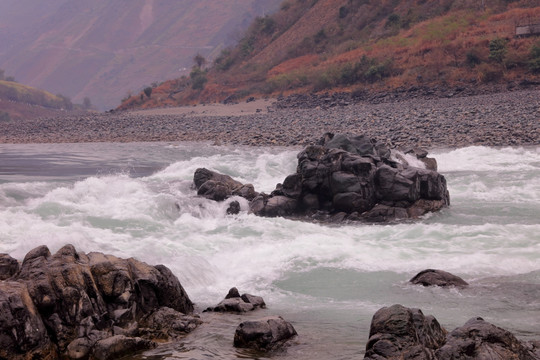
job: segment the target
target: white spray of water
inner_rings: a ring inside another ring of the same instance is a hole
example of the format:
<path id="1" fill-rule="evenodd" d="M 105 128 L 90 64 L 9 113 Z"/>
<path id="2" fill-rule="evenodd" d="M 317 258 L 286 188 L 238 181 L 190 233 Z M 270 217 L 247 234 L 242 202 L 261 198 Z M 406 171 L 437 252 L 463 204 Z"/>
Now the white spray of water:
<path id="1" fill-rule="evenodd" d="M 447 177 L 452 200 L 452 208 L 418 222 L 392 225 L 348 225 L 333 227 L 291 220 L 259 218 L 245 212 L 235 216 L 226 216 L 228 202 L 239 199 L 243 210 L 247 210 L 247 202 L 239 198 L 220 203 L 196 197 L 192 184 L 193 173 L 199 166 L 229 174 L 241 182 L 254 184 L 257 189 L 269 192 L 296 168 L 296 150 L 246 149 L 209 149 L 203 157 L 191 149 L 188 157 L 179 159 L 148 177 L 134 178 L 122 174 L 90 177 L 69 183 L 30 182 L 0 184 L 0 250 L 20 259 L 36 245 L 47 244 L 53 252 L 69 242 L 82 251 L 100 251 L 124 257 L 133 256 L 152 264 L 163 263 L 177 274 L 190 294 L 201 301 L 209 301 L 235 285 L 254 292 L 271 289 L 276 280 L 286 278 L 292 274 L 322 267 L 367 272 L 386 271 L 411 274 L 424 268 L 439 267 L 449 271 L 476 276 L 520 274 L 537 270 L 540 259 L 540 225 L 528 211 L 538 212 L 540 189 L 534 179 L 539 175 L 540 153 L 534 149 L 494 149 L 473 147 L 435 154 L 441 172 Z M 520 219 L 528 216 L 529 221 L 521 224 Z"/>

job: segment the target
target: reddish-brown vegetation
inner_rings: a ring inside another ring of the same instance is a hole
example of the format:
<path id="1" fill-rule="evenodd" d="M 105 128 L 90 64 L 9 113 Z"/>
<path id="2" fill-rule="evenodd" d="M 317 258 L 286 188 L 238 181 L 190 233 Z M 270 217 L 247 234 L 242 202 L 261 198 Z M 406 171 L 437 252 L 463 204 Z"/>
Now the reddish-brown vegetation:
<path id="1" fill-rule="evenodd" d="M 377 91 L 414 86 L 480 86 L 484 84 L 520 82 L 526 80 L 540 81 L 538 71 L 531 70 L 532 50 L 537 43 L 540 48 L 540 38 L 536 36 L 523 38 L 514 37 L 516 25 L 540 21 L 540 7 L 535 1 L 491 1 L 485 9 L 480 1 L 468 0 L 443 0 L 435 2 L 416 0 L 387 1 L 373 0 L 288 0 L 283 3 L 280 11 L 270 17 L 256 20 L 237 47 L 222 53 L 208 73 L 208 83 L 203 91 L 194 91 L 187 85 L 177 93 L 168 90 L 169 100 L 156 106 L 215 101 L 221 101 L 232 95 L 238 99 L 250 96 L 269 96 L 293 92 L 318 91 L 348 91 L 360 89 Z M 492 53 L 494 40 L 503 46 L 498 55 Z M 121 108 L 130 108 L 129 103 L 124 103 Z"/>

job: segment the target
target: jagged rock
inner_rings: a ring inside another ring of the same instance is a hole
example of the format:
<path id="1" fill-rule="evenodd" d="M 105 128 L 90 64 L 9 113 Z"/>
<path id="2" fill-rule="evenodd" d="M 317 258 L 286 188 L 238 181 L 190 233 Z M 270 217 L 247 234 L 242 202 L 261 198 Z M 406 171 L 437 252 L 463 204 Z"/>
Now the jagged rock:
<path id="1" fill-rule="evenodd" d="M 448 287 L 452 286 L 459 287 L 467 287 L 469 284 L 461 278 L 457 276 L 442 270 L 427 269 L 422 271 L 413 277 L 410 281 L 413 284 L 417 284 L 425 286 L 433 286 Z"/>
<path id="2" fill-rule="evenodd" d="M 385 307 L 377 311 L 373 317 L 371 325 L 369 338 L 364 359 L 377 360 L 387 359 L 388 360 L 399 360 L 403 359 L 418 360 L 427 360 L 436 359 L 435 354 L 436 350 L 444 344 L 447 332 L 440 325 L 433 316 L 424 316 L 421 310 L 407 308 L 401 305 L 394 305 L 390 307 Z"/>
<path id="3" fill-rule="evenodd" d="M 26 358 L 30 359 L 34 358 L 39 359 L 53 359 L 57 357 L 56 348 L 49 337 L 43 321 L 30 296 L 26 284 L 8 281 L 0 281 L 0 359 L 21 359 Z"/>
<path id="4" fill-rule="evenodd" d="M 19 265 L 18 261 L 7 254 L 0 254 L 0 280 L 5 280 L 11 277 L 17 273 L 19 269 Z"/>
<path id="5" fill-rule="evenodd" d="M 438 211 L 451 204 L 445 177 L 433 170 L 409 166 L 405 161 L 401 163 L 395 161 L 389 148 L 382 144 L 363 136 L 350 136 L 326 133 L 317 144 L 308 146 L 298 154 L 297 172 L 286 177 L 282 184 L 277 184 L 276 189 L 269 195 L 262 193 L 250 199 L 250 212 L 256 215 L 270 217 L 304 217 L 326 221 L 353 221 L 364 220 L 376 222 L 416 218 L 429 212 Z M 194 177 L 195 185 L 198 189 L 198 194 L 214 200 L 222 200 L 234 194 L 233 186 L 242 186 L 226 175 L 218 174 L 205 169 L 198 169 Z M 410 150 L 421 160 L 428 159 L 426 150 Z M 254 190 L 249 194 L 257 194 Z"/>
<path id="6" fill-rule="evenodd" d="M 466 360 L 486 359 L 495 360 L 536 360 L 540 359 L 527 344 L 520 341 L 511 333 L 485 321 L 481 317 L 471 319 L 463 326 L 452 331 L 448 336 L 445 344 L 436 352 L 437 360 L 451 360 L 455 359 Z"/>
<path id="7" fill-rule="evenodd" d="M 0 343 L 13 354 L 31 353 L 42 354 L 43 359 L 48 356 L 59 357 L 83 358 L 89 354 L 95 344 L 108 338 L 113 334 L 134 335 L 142 318 L 165 306 L 186 314 L 193 312 L 193 305 L 176 277 L 166 267 L 159 265 L 155 267 L 133 259 L 121 259 L 114 256 L 97 253 L 78 253 L 72 245 L 66 245 L 53 255 L 46 246 L 40 246 L 27 254 L 18 273 L 7 281 L 1 283 L 0 307 L 6 320 L 0 324 L 10 334 L 21 333 L 16 336 L 0 336 Z M 14 292 L 22 300 L 18 302 L 13 301 Z M 10 358 L 19 359 L 15 356 Z"/>
<path id="8" fill-rule="evenodd" d="M 236 329 L 234 337 L 234 346 L 241 348 L 250 348 L 265 351 L 274 350 L 284 345 L 289 340 L 296 336 L 297 332 L 292 325 L 281 317 L 276 316 L 274 317 L 268 317 L 257 320 L 242 322 Z"/>
<path id="9" fill-rule="evenodd" d="M 254 310 L 258 308 L 266 308 L 266 305 L 262 297 L 256 296 L 249 294 L 245 294 L 241 295 L 236 287 L 232 287 L 229 291 L 224 300 L 214 307 L 210 307 L 205 310 L 205 312 L 228 312 L 241 313 L 250 311 Z"/>
<path id="10" fill-rule="evenodd" d="M 228 293 L 225 297 L 225 299 L 238 298 L 242 297 L 241 296 L 237 288 L 235 287 L 234 287 L 230 289 Z"/>

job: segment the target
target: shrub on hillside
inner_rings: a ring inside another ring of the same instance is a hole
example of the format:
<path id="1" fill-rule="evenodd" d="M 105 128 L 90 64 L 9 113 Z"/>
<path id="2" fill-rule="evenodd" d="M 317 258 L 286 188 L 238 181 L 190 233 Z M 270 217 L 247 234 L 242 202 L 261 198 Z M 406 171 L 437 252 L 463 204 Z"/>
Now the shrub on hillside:
<path id="1" fill-rule="evenodd" d="M 530 59 L 528 63 L 528 66 L 530 70 L 534 73 L 540 73 L 540 41 L 539 41 L 531 47 L 530 54 Z"/>
<path id="2" fill-rule="evenodd" d="M 492 64 L 486 63 L 482 63 L 476 67 L 479 81 L 485 83 L 493 82 L 497 81 L 501 79 L 503 75 L 503 73 L 499 67 Z"/>
<path id="3" fill-rule="evenodd" d="M 276 30 L 276 24 L 275 20 L 271 17 L 270 16 L 266 16 L 264 17 L 258 17 L 256 18 L 254 23 L 255 28 L 254 31 L 258 33 L 261 33 L 267 35 L 272 35 Z"/>
<path id="4" fill-rule="evenodd" d="M 480 54 L 478 50 L 474 48 L 473 48 L 466 52 L 466 64 L 471 67 L 475 67 L 475 66 L 480 64 L 482 61 Z"/>
<path id="5" fill-rule="evenodd" d="M 194 56 L 193 60 L 196 66 L 200 68 L 201 68 L 206 64 L 206 60 L 204 56 L 202 56 L 199 52 L 198 54 Z"/>
<path id="6" fill-rule="evenodd" d="M 149 98 L 150 98 L 153 90 L 152 87 L 148 86 L 150 87 L 145 87 L 143 91 L 145 95 Z"/>
<path id="7" fill-rule="evenodd" d="M 214 61 L 214 65 L 217 70 L 222 71 L 227 71 L 234 64 L 235 60 L 231 53 L 231 50 L 227 48 L 228 49 L 223 49 L 220 54 Z"/>
<path id="8" fill-rule="evenodd" d="M 345 6 L 341 6 L 339 9 L 339 18 L 342 19 L 346 17 L 349 13 L 349 9 Z"/>
<path id="9" fill-rule="evenodd" d="M 208 80 L 206 76 L 206 72 L 197 67 L 194 67 L 191 72 L 190 76 L 192 83 L 192 89 L 197 90 L 203 90 L 205 85 Z"/>
<path id="10" fill-rule="evenodd" d="M 507 52 L 507 46 L 508 40 L 503 38 L 498 38 L 491 40 L 489 43 L 489 59 L 498 63 L 503 64 L 505 60 Z"/>
<path id="11" fill-rule="evenodd" d="M 401 24 L 401 18 L 398 14 L 394 13 L 393 13 L 389 15 L 385 24 L 385 27 L 388 28 L 392 28 L 396 27 L 399 28 Z"/>
<path id="12" fill-rule="evenodd" d="M 368 81 L 373 82 L 378 81 L 382 79 L 391 75 L 392 69 L 392 60 L 386 60 L 386 61 L 372 65 L 365 73 L 365 76 Z"/>

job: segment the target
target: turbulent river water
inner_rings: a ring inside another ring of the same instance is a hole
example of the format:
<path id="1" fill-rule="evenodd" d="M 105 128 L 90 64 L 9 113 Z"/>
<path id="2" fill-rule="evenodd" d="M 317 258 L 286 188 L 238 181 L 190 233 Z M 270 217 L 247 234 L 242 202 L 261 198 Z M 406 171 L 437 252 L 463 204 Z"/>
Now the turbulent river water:
<path id="1" fill-rule="evenodd" d="M 447 178 L 452 204 L 450 208 L 414 222 L 385 225 L 353 224 L 334 226 L 275 218 L 258 218 L 244 211 L 234 217 L 225 215 L 228 202 L 217 203 L 197 197 L 192 187 L 193 174 L 198 167 L 205 167 L 227 174 L 244 183 L 252 183 L 258 191 L 271 192 L 276 184 L 295 171 L 298 148 L 215 147 L 205 143 L 79 144 L 0 145 L 0 251 L 19 259 L 36 246 L 46 244 L 53 253 L 68 242 L 83 252 L 98 251 L 168 266 L 178 277 L 199 311 L 220 301 L 231 287 L 265 298 L 268 309 L 245 315 L 201 315 L 205 323 L 180 343 L 164 345 L 135 357 L 139 359 L 209 359 L 263 358 L 267 355 L 234 349 L 232 343 L 235 328 L 243 319 L 280 315 L 293 324 L 300 336 L 288 349 L 271 356 L 287 359 L 360 359 L 363 355 L 372 316 L 379 308 L 397 303 L 422 309 L 424 313 L 434 315 L 446 329 L 451 330 L 477 315 L 527 340 L 540 337 L 540 147 L 514 148 L 471 147 L 430 152 L 438 160 L 440 172 Z M 418 272 L 428 268 L 444 269 L 462 277 L 472 285 L 464 290 L 417 287 L 406 282 Z M 247 210 L 247 202 L 240 200 L 243 210 Z"/>

